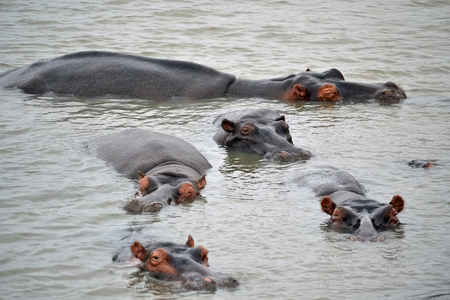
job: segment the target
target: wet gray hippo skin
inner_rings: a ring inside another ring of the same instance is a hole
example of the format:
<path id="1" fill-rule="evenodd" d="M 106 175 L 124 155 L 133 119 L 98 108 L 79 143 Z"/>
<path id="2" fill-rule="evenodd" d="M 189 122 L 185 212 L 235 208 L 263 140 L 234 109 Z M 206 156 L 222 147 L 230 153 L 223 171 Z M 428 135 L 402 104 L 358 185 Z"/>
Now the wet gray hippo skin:
<path id="1" fill-rule="evenodd" d="M 328 222 L 332 227 L 347 229 L 352 235 L 350 240 L 370 241 L 374 241 L 378 239 L 383 242 L 385 238 L 379 236 L 380 232 L 385 228 L 394 227 L 399 223 L 397 216 L 404 208 L 404 201 L 402 197 L 398 195 L 393 196 L 392 200 L 387 205 L 376 200 L 369 199 L 365 195 L 365 189 L 355 178 L 345 171 L 327 171 L 329 172 L 316 173 L 303 176 L 298 179 L 299 185 L 311 188 L 317 196 L 323 197 L 321 201 L 321 206 L 323 211 L 331 216 Z"/>
<path id="2" fill-rule="evenodd" d="M 189 143 L 176 137 L 160 133 L 137 129 L 130 129 L 125 131 L 104 136 L 88 142 L 87 147 L 92 153 L 112 166 L 119 172 L 130 178 L 139 180 L 139 189 L 138 196 L 125 204 L 124 208 L 130 211 L 142 212 L 157 211 L 166 205 L 179 203 L 197 196 L 206 183 L 205 173 L 211 166 L 201 153 Z"/>
<path id="3" fill-rule="evenodd" d="M 285 117 L 279 114 L 277 111 L 269 109 L 257 109 L 253 110 L 239 110 L 223 114 L 216 118 L 213 124 L 217 125 L 217 132 L 213 138 L 219 145 L 223 145 L 231 149 L 244 152 L 258 154 L 267 160 L 288 161 L 302 159 L 307 159 L 312 156 L 310 152 L 293 146 L 292 138 L 289 131 L 289 126 L 285 121 Z"/>
<path id="4" fill-rule="evenodd" d="M 181 281 L 184 288 L 192 290 L 215 290 L 221 287 L 234 288 L 239 284 L 233 277 L 225 277 L 214 272 L 209 269 L 208 255 L 209 251 L 202 246 L 194 247 L 194 240 L 190 235 L 185 245 L 168 242 L 158 243 L 152 243 L 144 247 L 136 240 L 130 247 L 133 255 L 141 261 L 140 266 L 141 270 L 150 272 L 156 278 L 162 280 L 177 281 Z"/>
<path id="5" fill-rule="evenodd" d="M 71 54 L 48 60 L 42 60 L 30 65 L 17 68 L 0 75 L 0 87 L 22 89 L 25 93 L 36 94 L 51 92 L 61 95 L 73 95 L 79 97 L 99 97 L 109 95 L 158 100 L 176 97 L 195 98 L 236 97 L 260 97 L 270 99 L 295 100 L 327 100 L 331 101 L 344 100 L 362 101 L 369 100 L 377 100 L 381 102 L 397 102 L 406 98 L 404 91 L 392 82 L 374 85 L 361 83 L 346 82 L 342 74 L 336 69 L 331 69 L 322 73 L 317 73 L 308 71 L 280 78 L 261 80 L 246 80 L 194 63 L 182 61 L 150 58 L 109 52 L 89 51 Z"/>

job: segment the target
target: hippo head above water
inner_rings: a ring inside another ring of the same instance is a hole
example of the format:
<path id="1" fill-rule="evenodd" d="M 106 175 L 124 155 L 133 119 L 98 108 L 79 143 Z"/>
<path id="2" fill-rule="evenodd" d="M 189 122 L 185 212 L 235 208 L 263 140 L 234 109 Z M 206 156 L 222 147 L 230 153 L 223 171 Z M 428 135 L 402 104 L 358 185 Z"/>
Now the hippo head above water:
<path id="1" fill-rule="evenodd" d="M 399 222 L 397 215 L 404 209 L 404 199 L 400 196 L 396 194 L 388 204 L 384 204 L 374 200 L 368 199 L 364 197 L 352 197 L 337 204 L 328 196 L 323 197 L 321 201 L 321 206 L 323 211 L 331 216 L 329 220 L 329 224 L 336 228 L 347 229 L 352 235 L 349 240 L 356 241 L 375 241 L 378 239 L 383 242 L 385 238 L 379 236 L 379 232 L 384 229 L 391 227 L 395 227 Z M 348 192 L 342 191 L 343 192 L 335 192 L 335 196 L 339 197 L 338 193 L 341 193 L 348 197 Z"/>
<path id="2" fill-rule="evenodd" d="M 299 185 L 310 188 L 315 192 L 316 196 L 322 197 L 321 204 L 322 211 L 330 215 L 330 217 L 327 223 L 334 228 L 346 230 L 351 234 L 350 240 L 355 241 L 384 241 L 385 237 L 380 237 L 380 232 L 385 229 L 397 226 L 399 223 L 397 216 L 404 208 L 405 202 L 401 196 L 397 195 L 387 204 L 366 197 L 364 186 L 355 179 L 352 175 L 345 171 L 339 170 L 332 170 L 330 171 L 320 172 L 303 175 L 297 179 Z"/>
<path id="3" fill-rule="evenodd" d="M 144 248 L 137 240 L 131 246 L 131 253 L 142 262 L 139 266 L 141 270 L 149 272 L 154 278 L 169 281 L 178 281 L 182 282 L 183 287 L 190 290 L 215 290 L 220 287 L 234 288 L 239 284 L 233 277 L 224 277 L 214 272 L 209 269 L 208 255 L 209 251 L 202 246 L 194 247 L 194 241 L 190 234 L 188 240 L 185 245 L 167 242 L 159 243 L 153 243 Z"/>
<path id="4" fill-rule="evenodd" d="M 161 210 L 164 206 L 174 204 L 179 204 L 188 200 L 194 199 L 200 194 L 200 190 L 204 188 L 206 184 L 206 174 L 201 175 L 191 168 L 183 165 L 175 164 L 164 164 L 164 165 L 153 169 L 145 174 L 139 171 L 138 173 L 139 187 L 135 197 L 124 204 L 124 209 L 134 212 L 155 212 Z"/>
<path id="5" fill-rule="evenodd" d="M 227 113 L 220 116 L 213 122 L 218 126 L 218 131 L 214 137 L 214 139 L 218 144 L 223 145 L 230 149 L 244 152 L 257 154 L 268 160 L 287 161 L 302 159 L 306 159 L 311 156 L 311 152 L 295 147 L 293 143 L 289 130 L 289 126 L 285 121 L 285 117 L 273 110 L 269 109 L 258 109 L 254 110 L 243 110 Z"/>
<path id="6" fill-rule="evenodd" d="M 406 93 L 393 82 L 387 82 L 383 84 L 372 84 L 349 82 L 345 81 L 344 77 L 340 71 L 336 69 L 331 69 L 321 73 L 313 72 L 308 69 L 308 71 L 293 75 L 277 80 L 283 81 L 288 80 L 292 81 L 292 88 L 286 92 L 283 98 L 289 100 L 293 100 L 316 101 L 316 100 L 329 101 L 347 100 L 354 101 L 363 101 L 374 100 L 383 103 L 396 103 L 406 99 Z"/>

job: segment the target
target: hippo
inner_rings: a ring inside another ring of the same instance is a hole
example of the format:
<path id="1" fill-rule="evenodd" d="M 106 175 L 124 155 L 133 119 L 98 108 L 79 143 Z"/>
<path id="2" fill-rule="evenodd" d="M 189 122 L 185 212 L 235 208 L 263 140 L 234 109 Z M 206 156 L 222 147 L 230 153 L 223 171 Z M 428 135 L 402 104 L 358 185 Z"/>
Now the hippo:
<path id="1" fill-rule="evenodd" d="M 109 95 L 142 99 L 161 100 L 172 98 L 206 98 L 229 97 L 259 97 L 269 99 L 312 101 L 320 100 L 329 101 L 347 100 L 358 101 L 375 100 L 384 103 L 399 102 L 407 98 L 405 92 L 394 83 L 373 84 L 346 82 L 341 72 L 335 68 L 322 72 L 307 71 L 279 78 L 260 80 L 239 79 L 232 75 L 195 63 L 183 61 L 153 58 L 103 51 L 84 51 L 37 62 L 8 71 L 0 75 L 0 87 L 9 88 L 18 88 L 28 94 L 40 94 L 51 92 L 61 95 L 69 95 L 79 97 L 103 97 Z"/>
<path id="2" fill-rule="evenodd" d="M 250 153 L 255 153 L 269 160 L 288 161 L 302 159 L 307 159 L 311 157 L 311 153 L 307 151 L 294 146 L 289 130 L 289 126 L 285 121 L 285 117 L 272 109 L 263 108 L 261 109 L 247 109 L 230 112 L 222 114 L 216 118 L 213 122 L 217 127 L 217 132 L 213 138 L 218 144 L 234 150 Z"/>
<path id="3" fill-rule="evenodd" d="M 188 240 L 185 245 L 168 242 L 152 243 L 144 248 L 137 240 L 130 247 L 133 255 L 142 262 L 139 266 L 141 270 L 149 272 L 156 279 L 171 281 L 181 281 L 184 288 L 191 290 L 209 290 L 213 291 L 221 287 L 230 288 L 234 288 L 239 285 L 238 281 L 231 277 L 225 277 L 214 272 L 209 269 L 208 255 L 209 251 L 202 246 L 194 247 L 194 241 L 190 234 Z"/>
<path id="4" fill-rule="evenodd" d="M 434 168 L 436 164 L 426 160 L 412 160 L 408 162 L 408 165 L 413 168 L 423 168 L 425 169 Z"/>
<path id="5" fill-rule="evenodd" d="M 131 179 L 137 179 L 139 183 L 139 188 L 135 198 L 127 202 L 124 206 L 125 210 L 136 212 L 152 212 L 161 210 L 165 206 L 172 204 L 178 204 L 186 200 L 195 198 L 206 185 L 205 172 L 212 167 L 204 156 L 193 146 L 184 140 L 166 134 L 138 129 L 129 129 L 124 131 L 100 137 L 87 143 L 88 150 L 99 158 L 104 160 L 119 172 Z"/>
<path id="6" fill-rule="evenodd" d="M 365 189 L 349 172 L 338 170 L 324 172 L 305 175 L 298 179 L 301 186 L 309 187 L 315 192 L 316 196 L 322 197 L 321 204 L 322 211 L 331 216 L 327 223 L 334 228 L 344 229 L 349 231 L 351 235 L 350 240 L 355 241 L 375 241 L 377 240 L 384 241 L 386 237 L 380 237 L 380 231 L 397 226 L 399 222 L 397 215 L 403 210 L 405 202 L 401 196 L 395 195 L 389 203 L 385 204 L 378 201 L 367 198 L 365 194 Z"/>

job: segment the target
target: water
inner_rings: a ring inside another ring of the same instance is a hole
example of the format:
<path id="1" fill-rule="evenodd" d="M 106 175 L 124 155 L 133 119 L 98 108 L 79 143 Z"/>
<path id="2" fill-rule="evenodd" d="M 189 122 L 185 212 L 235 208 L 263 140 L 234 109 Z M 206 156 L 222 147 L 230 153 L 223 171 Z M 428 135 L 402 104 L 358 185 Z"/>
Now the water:
<path id="1" fill-rule="evenodd" d="M 248 299 L 419 298 L 450 294 L 449 250 L 450 134 L 449 130 L 450 34 L 448 1 L 293 1 L 93 1 L 16 1 L 0 3 L 0 71 L 80 50 L 108 50 L 141 55 L 198 62 L 241 77 L 259 79 L 283 76 L 310 68 L 319 71 L 335 67 L 342 71 L 347 80 L 375 83 L 391 80 L 402 86 L 409 97 L 403 104 L 388 106 L 373 104 L 311 103 L 295 104 L 259 99 L 214 99 L 155 102 L 130 99 L 82 99 L 27 95 L 15 90 L 0 90 L 0 298 L 9 299 L 96 299 L 167 298 Z M 200 198 L 191 204 L 167 208 L 157 214 L 132 215 L 120 209 L 121 203 L 132 196 L 137 185 L 84 152 L 83 142 L 97 136 L 135 127 L 163 132 L 186 139 L 198 148 L 214 166 L 207 174 L 207 185 Z M 403 225 L 385 233 L 385 243 L 357 243 L 348 241 L 348 234 L 335 232 L 323 224 L 327 218 L 311 191 L 297 187 L 292 180 L 304 173 L 334 168 L 346 169 L 364 184 L 371 197 L 387 203 L 395 193 L 402 195 L 407 203 L 399 217 Z M 155 281 L 138 272 L 132 262 L 114 263 L 111 258 L 129 244 L 131 230 L 147 240 L 184 242 L 191 233 L 197 244 L 209 249 L 210 264 L 214 270 L 237 278 L 242 283 L 238 289 L 204 293 L 182 291 L 176 284 Z M 219 113 L 248 107 L 277 109 L 286 116 L 295 144 L 316 154 L 310 161 L 278 164 L 226 151 L 213 143 L 214 128 L 211 123 Z M 409 159 L 434 159 L 439 165 L 431 170 L 411 169 L 406 163 Z"/>

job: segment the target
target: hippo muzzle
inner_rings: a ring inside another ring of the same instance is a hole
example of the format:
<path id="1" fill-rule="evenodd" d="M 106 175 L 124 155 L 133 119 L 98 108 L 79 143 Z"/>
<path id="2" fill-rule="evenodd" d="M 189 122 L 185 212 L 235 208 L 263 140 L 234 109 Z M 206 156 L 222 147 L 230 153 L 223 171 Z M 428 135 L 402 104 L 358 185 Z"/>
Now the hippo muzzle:
<path id="1" fill-rule="evenodd" d="M 363 216 L 362 218 L 358 220 L 359 228 L 356 229 L 353 236 L 350 237 L 350 240 L 354 241 L 358 240 L 359 241 L 377 241 L 379 235 L 378 231 L 374 226 L 373 222 L 369 216 Z"/>
<path id="2" fill-rule="evenodd" d="M 383 89 L 376 94 L 374 98 L 381 103 L 388 104 L 393 103 L 397 103 L 407 98 L 406 94 L 403 89 L 402 89 L 392 82 L 386 82 Z"/>
<path id="3" fill-rule="evenodd" d="M 289 162 L 301 159 L 308 159 L 312 156 L 311 152 L 296 148 L 298 149 L 293 149 L 293 151 L 284 151 L 284 150 L 272 152 L 268 152 L 262 157 L 265 159 L 272 161 L 285 162 Z"/>

